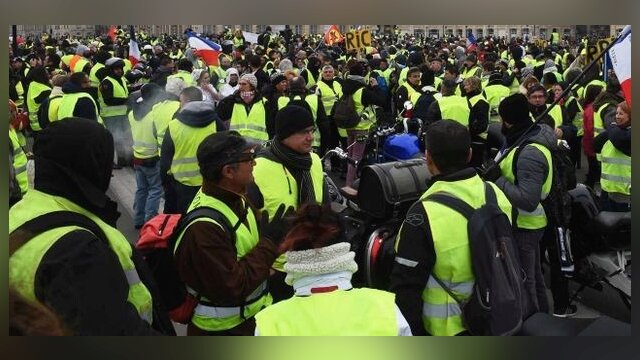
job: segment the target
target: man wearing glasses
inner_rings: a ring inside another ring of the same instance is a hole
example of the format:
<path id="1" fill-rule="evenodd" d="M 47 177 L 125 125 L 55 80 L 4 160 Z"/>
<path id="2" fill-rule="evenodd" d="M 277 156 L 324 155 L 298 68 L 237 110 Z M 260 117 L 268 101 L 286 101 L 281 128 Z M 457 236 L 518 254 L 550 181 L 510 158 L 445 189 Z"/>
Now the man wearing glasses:
<path id="1" fill-rule="evenodd" d="M 266 285 L 271 265 L 278 255 L 277 249 L 287 229 L 283 221 L 284 206 L 280 206 L 270 222 L 268 215 L 258 216 L 244 196 L 247 185 L 253 182 L 253 171 L 255 163 L 255 145 L 248 142 L 236 131 L 224 131 L 206 137 L 198 147 L 197 160 L 203 182 L 188 210 L 192 211 L 204 207 L 212 209 L 219 214 L 219 218 L 199 217 L 194 220 L 176 242 L 174 253 L 176 267 L 182 281 L 197 294 L 198 303 L 187 329 L 187 335 L 252 335 L 255 328 L 254 315 L 272 302 Z"/>
<path id="2" fill-rule="evenodd" d="M 313 136 L 315 129 L 313 117 L 310 111 L 300 106 L 291 104 L 278 111 L 275 120 L 275 130 L 276 134 L 269 148 L 259 154 L 254 171 L 255 182 L 248 187 L 248 196 L 256 207 L 266 211 L 271 219 L 277 213 L 276 209 L 282 204 L 296 208 L 307 202 L 329 204 L 329 199 L 320 158 L 312 152 Z M 293 288 L 285 283 L 284 258 L 280 257 L 273 265 L 275 271 L 269 281 L 269 288 L 275 302 L 289 298 L 293 295 Z"/>

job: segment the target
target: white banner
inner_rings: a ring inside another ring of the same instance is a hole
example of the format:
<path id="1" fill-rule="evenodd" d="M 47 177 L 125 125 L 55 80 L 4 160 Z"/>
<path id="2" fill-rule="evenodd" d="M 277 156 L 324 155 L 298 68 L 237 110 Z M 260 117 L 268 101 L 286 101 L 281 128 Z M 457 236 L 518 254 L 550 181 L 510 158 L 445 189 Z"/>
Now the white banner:
<path id="1" fill-rule="evenodd" d="M 260 34 L 250 32 L 242 31 L 243 35 L 246 41 L 253 44 L 256 43 L 257 43 L 258 35 Z"/>

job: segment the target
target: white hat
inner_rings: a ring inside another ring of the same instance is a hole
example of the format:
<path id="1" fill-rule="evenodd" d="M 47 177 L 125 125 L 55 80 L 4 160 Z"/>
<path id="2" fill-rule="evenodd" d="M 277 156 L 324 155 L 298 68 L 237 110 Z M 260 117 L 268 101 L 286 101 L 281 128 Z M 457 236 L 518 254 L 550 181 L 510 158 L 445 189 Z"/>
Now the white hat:
<path id="1" fill-rule="evenodd" d="M 144 44 L 143 50 L 153 50 L 153 47 L 149 44 L 145 45 Z"/>

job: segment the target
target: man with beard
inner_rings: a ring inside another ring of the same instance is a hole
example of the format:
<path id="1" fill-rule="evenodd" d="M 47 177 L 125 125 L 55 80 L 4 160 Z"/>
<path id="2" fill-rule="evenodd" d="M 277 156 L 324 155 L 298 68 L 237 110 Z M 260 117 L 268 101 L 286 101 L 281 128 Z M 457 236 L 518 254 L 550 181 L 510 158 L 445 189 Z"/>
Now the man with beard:
<path id="1" fill-rule="evenodd" d="M 278 112 L 275 119 L 276 127 L 276 134 L 270 147 L 260 154 L 256 160 L 254 171 L 255 184 L 249 186 L 247 190 L 249 199 L 257 207 L 268 212 L 271 219 L 280 205 L 284 204 L 287 208 L 291 206 L 296 209 L 306 203 L 329 203 L 328 193 L 324 179 L 321 161 L 317 154 L 312 152 L 313 134 L 315 127 L 313 116 L 307 109 L 297 105 L 288 105 Z M 276 271 L 269 281 L 269 289 L 275 303 L 293 296 L 293 288 L 284 282 L 286 274 L 284 270 L 285 259 L 281 255 L 272 266 Z"/>

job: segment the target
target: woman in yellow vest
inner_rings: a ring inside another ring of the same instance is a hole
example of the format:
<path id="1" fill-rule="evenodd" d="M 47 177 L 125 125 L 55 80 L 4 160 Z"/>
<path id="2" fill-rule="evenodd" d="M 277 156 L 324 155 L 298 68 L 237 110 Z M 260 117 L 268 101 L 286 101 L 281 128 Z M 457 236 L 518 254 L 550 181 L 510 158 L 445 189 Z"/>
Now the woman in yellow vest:
<path id="1" fill-rule="evenodd" d="M 615 120 L 615 124 L 609 127 L 606 132 L 596 138 L 595 141 L 596 152 L 600 154 L 601 166 L 601 173 L 600 182 L 602 190 L 601 198 L 603 211 L 618 211 L 620 212 L 631 211 L 631 110 L 629 104 L 625 101 L 621 101 L 616 108 Z"/>
<path id="2" fill-rule="evenodd" d="M 350 244 L 344 236 L 344 230 L 337 216 L 329 208 L 314 204 L 308 204 L 301 208 L 293 221 L 293 227 L 288 233 L 280 247 L 287 259 L 285 266 L 286 280 L 295 290 L 295 296 L 266 308 L 256 315 L 256 335 L 268 336 L 379 336 L 412 335 L 407 321 L 395 304 L 394 294 L 385 291 L 363 288 L 354 289 L 350 279 L 357 270 L 357 265 L 354 260 L 355 255 L 350 249 Z"/>
<path id="3" fill-rule="evenodd" d="M 76 118 L 57 123 L 42 130 L 34 144 L 36 174 L 34 187 L 9 212 L 10 255 L 9 260 L 9 284 L 28 300 L 44 304 L 60 316 L 74 335 L 158 335 L 158 330 L 168 334 L 175 334 L 166 312 L 154 308 L 155 302 L 144 271 L 138 271 L 140 258 L 134 256 L 131 245 L 122 233 L 115 228 L 119 214 L 116 210 L 116 204 L 105 195 L 110 182 L 113 142 L 110 133 L 96 122 Z M 37 226 L 46 223 L 41 217 L 63 210 L 76 217 L 85 217 L 88 225 L 53 226 L 30 231 L 27 222 Z"/>

